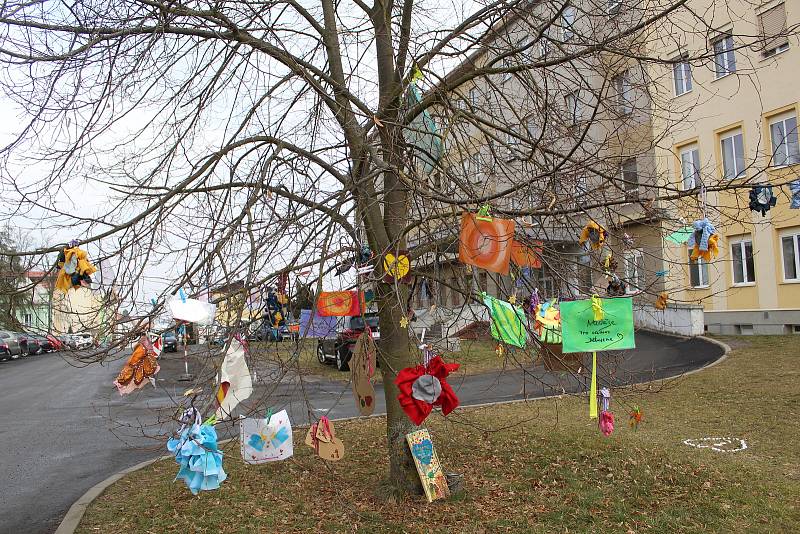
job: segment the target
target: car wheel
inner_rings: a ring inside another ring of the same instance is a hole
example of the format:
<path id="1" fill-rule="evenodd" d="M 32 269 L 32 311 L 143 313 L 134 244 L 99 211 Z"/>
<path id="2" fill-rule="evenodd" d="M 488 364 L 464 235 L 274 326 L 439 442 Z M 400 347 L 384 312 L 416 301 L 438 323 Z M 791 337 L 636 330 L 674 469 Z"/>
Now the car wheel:
<path id="1" fill-rule="evenodd" d="M 318 342 L 317 349 L 317 358 L 319 363 L 323 364 L 323 365 L 327 363 L 327 358 L 323 350 L 322 344 Z"/>
<path id="2" fill-rule="evenodd" d="M 339 371 L 344 372 L 349 370 L 349 363 L 350 351 L 345 347 L 339 347 L 336 352 L 336 366 Z"/>

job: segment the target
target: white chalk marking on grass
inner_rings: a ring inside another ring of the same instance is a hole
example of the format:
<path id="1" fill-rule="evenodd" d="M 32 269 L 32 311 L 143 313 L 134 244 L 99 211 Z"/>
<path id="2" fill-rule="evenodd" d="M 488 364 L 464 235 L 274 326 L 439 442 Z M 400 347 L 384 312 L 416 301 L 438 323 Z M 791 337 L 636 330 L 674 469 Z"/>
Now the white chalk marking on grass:
<path id="1" fill-rule="evenodd" d="M 716 452 L 736 452 L 744 450 L 748 448 L 745 439 L 729 437 L 704 437 L 706 438 L 686 439 L 682 442 L 686 445 L 697 448 L 709 448 Z"/>

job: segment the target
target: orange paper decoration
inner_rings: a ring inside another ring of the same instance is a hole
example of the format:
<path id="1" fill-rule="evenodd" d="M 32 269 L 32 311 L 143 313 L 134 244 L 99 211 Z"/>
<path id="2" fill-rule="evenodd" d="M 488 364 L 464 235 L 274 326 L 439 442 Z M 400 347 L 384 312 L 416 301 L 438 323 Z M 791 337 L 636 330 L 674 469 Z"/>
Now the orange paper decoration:
<path id="1" fill-rule="evenodd" d="M 540 257 L 542 250 L 539 246 L 534 248 L 518 241 L 514 240 L 512 244 L 511 261 L 519 267 L 524 267 L 541 268 L 542 265 Z M 539 241 L 538 245 L 542 245 Z"/>
<path id="2" fill-rule="evenodd" d="M 319 316 L 353 316 L 360 315 L 361 311 L 359 292 L 355 291 L 338 291 L 334 292 L 321 292 L 317 301 L 317 312 Z"/>
<path id="3" fill-rule="evenodd" d="M 513 220 L 478 216 L 474 214 L 465 212 L 462 216 L 459 249 L 459 260 L 463 263 L 468 264 L 505 275 L 509 273 L 509 264 L 512 252 L 512 246 L 515 224 Z"/>

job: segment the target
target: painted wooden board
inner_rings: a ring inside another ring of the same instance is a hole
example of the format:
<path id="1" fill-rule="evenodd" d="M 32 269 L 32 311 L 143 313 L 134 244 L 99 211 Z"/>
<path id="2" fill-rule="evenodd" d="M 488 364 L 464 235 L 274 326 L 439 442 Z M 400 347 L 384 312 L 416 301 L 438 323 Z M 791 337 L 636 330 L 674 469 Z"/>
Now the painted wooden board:
<path id="1" fill-rule="evenodd" d="M 426 496 L 429 502 L 442 498 L 446 498 L 450 495 L 447 481 L 433 446 L 431 438 L 427 429 L 421 429 L 406 435 L 407 440 Z"/>

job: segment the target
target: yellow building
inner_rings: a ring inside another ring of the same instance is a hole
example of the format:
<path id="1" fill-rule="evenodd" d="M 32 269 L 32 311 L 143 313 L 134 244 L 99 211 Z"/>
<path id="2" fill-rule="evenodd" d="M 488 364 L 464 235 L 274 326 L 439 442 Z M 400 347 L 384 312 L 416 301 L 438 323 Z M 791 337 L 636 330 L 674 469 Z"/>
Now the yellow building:
<path id="1" fill-rule="evenodd" d="M 689 261 L 687 246 L 665 242 L 664 253 L 668 271 L 667 288 L 673 300 L 699 303 L 705 308 L 705 327 L 709 332 L 739 334 L 775 334 L 800 332 L 800 209 L 790 209 L 790 191 L 787 183 L 800 176 L 800 148 L 797 135 L 797 125 L 800 76 L 800 44 L 795 37 L 785 37 L 785 28 L 800 24 L 800 3 L 774 0 L 760 4 L 739 0 L 728 2 L 724 9 L 713 9 L 711 0 L 691 1 L 694 12 L 709 13 L 708 25 L 716 30 L 660 41 L 665 47 L 654 51 L 660 56 L 675 63 L 652 68 L 651 74 L 659 103 L 671 111 L 653 118 L 655 137 L 663 136 L 655 155 L 664 191 L 690 191 L 694 193 L 672 204 L 673 212 L 688 224 L 704 215 L 714 224 L 721 240 L 719 257 L 709 263 Z M 778 204 L 764 215 L 748 208 L 750 185 L 771 185 Z M 733 183 L 746 188 L 724 190 Z M 679 220 L 667 231 L 683 225 Z"/>

